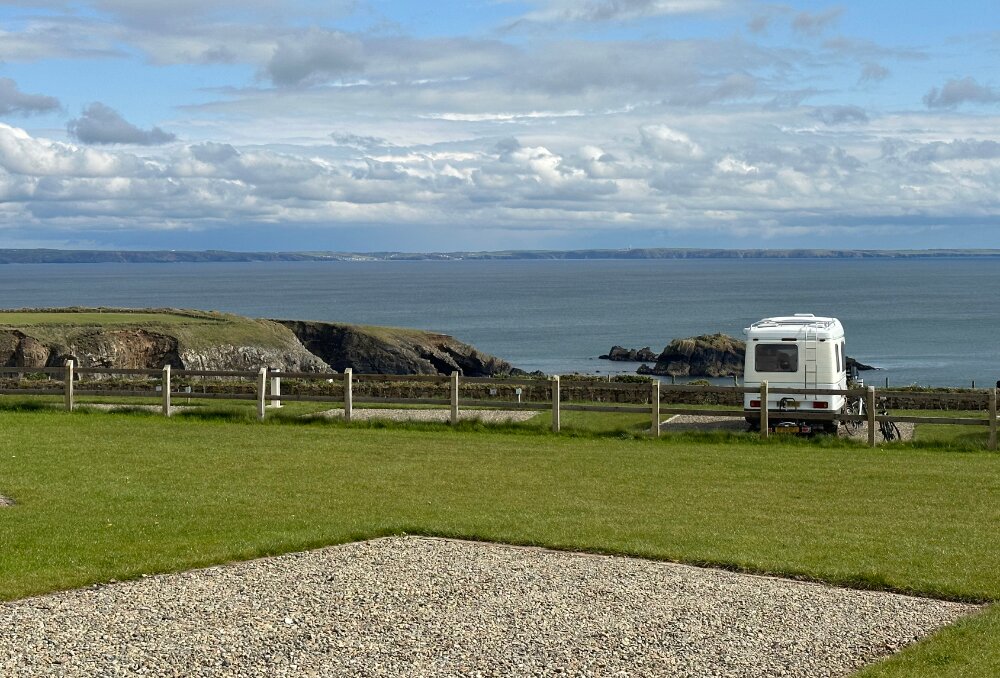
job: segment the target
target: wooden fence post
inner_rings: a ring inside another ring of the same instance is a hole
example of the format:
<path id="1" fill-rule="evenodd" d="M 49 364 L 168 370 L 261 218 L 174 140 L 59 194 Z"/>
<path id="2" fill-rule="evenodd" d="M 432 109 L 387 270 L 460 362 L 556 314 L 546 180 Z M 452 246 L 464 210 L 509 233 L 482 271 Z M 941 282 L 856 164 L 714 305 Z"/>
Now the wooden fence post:
<path id="1" fill-rule="evenodd" d="M 344 418 L 346 422 L 350 423 L 352 419 L 353 409 L 353 372 L 352 368 L 345 368 L 344 373 L 344 383 L 343 387 L 344 393 Z"/>
<path id="2" fill-rule="evenodd" d="M 451 374 L 451 399 L 450 397 L 451 411 L 450 420 L 452 425 L 457 425 L 459 420 L 459 372 L 454 370 Z"/>
<path id="3" fill-rule="evenodd" d="M 769 416 L 767 404 L 768 400 L 768 382 L 764 379 L 760 384 L 760 422 L 759 426 L 760 430 L 760 436 L 766 439 L 769 435 Z"/>
<path id="4" fill-rule="evenodd" d="M 68 360 L 65 365 L 64 384 L 64 388 L 65 404 L 67 411 L 73 412 L 74 406 L 74 360 Z"/>
<path id="5" fill-rule="evenodd" d="M 560 414 L 560 377 L 554 374 L 551 379 L 552 413 L 552 431 L 559 432 L 561 427 Z"/>
<path id="6" fill-rule="evenodd" d="M 869 386 L 866 395 L 866 400 L 868 435 L 868 443 L 871 448 L 876 446 L 875 434 L 876 424 L 875 418 L 876 416 L 875 403 L 875 386 Z"/>
<path id="7" fill-rule="evenodd" d="M 659 380 L 654 378 L 651 384 L 651 430 L 650 432 L 653 437 L 659 437 L 660 433 L 660 416 L 659 412 L 660 404 L 660 384 Z"/>
<path id="8" fill-rule="evenodd" d="M 171 413 L 171 392 L 172 388 L 171 381 L 171 366 L 168 364 L 162 368 L 161 384 L 162 410 L 163 416 L 170 417 Z"/>
<path id="9" fill-rule="evenodd" d="M 262 421 L 265 419 L 266 405 L 266 398 L 268 374 L 268 367 L 261 367 L 258 373 L 257 386 L 257 418 Z"/>
<path id="10" fill-rule="evenodd" d="M 988 446 L 990 450 L 997 450 L 997 398 L 998 388 L 992 388 L 989 394 L 989 417 L 990 417 Z"/>

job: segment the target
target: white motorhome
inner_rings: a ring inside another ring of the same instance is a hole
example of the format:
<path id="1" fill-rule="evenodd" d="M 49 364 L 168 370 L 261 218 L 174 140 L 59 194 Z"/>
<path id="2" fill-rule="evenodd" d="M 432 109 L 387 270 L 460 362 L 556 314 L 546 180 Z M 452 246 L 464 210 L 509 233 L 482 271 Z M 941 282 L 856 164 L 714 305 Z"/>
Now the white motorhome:
<path id="1" fill-rule="evenodd" d="M 767 380 L 768 388 L 847 389 L 847 376 L 844 328 L 838 319 L 807 314 L 795 314 L 791 316 L 765 318 L 744 329 L 747 338 L 744 371 L 745 387 L 752 388 Z M 836 432 L 838 420 L 834 418 L 845 407 L 845 397 L 841 395 L 822 395 L 802 393 L 769 393 L 767 406 L 770 426 L 779 426 L 807 432 L 821 428 L 831 432 Z M 747 421 L 754 427 L 760 426 L 760 392 L 744 394 L 744 410 Z M 821 418 L 796 419 L 796 413 L 830 414 L 830 419 Z"/>

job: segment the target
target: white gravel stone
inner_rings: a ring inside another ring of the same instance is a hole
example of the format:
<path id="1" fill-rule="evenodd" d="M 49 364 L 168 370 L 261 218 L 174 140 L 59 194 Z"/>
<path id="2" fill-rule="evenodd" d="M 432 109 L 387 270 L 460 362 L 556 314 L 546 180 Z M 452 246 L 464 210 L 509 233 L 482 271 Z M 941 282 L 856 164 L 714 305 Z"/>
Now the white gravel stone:
<path id="1" fill-rule="evenodd" d="M 395 421 L 450 422 L 450 409 L 384 408 L 352 408 L 352 420 L 366 420 L 377 419 Z M 487 423 L 506 423 L 527 421 L 537 415 L 538 411 L 522 410 L 459 409 L 459 420 L 477 420 Z M 343 418 L 345 412 L 341 407 L 308 416 L 315 416 L 329 418 Z"/>
<path id="2" fill-rule="evenodd" d="M 744 431 L 748 430 L 748 425 L 742 416 L 736 417 L 708 416 L 704 415 L 673 415 L 661 424 L 661 431 L 712 430 L 723 430 Z"/>
<path id="3" fill-rule="evenodd" d="M 365 420 L 378 419 L 396 421 L 450 422 L 450 409 L 446 408 L 429 409 L 407 408 L 352 408 L 352 417 L 356 420 Z M 538 411 L 524 410 L 459 409 L 459 420 L 477 420 L 487 423 L 514 423 L 526 421 L 537 415 Z M 160 412 L 163 406 L 157 405 L 82 404 L 80 407 L 109 411 L 122 410 L 144 410 L 152 412 Z M 343 418 L 345 412 L 341 407 L 303 416 L 309 417 Z M 197 409 L 193 407 L 171 405 L 171 413 Z"/>
<path id="4" fill-rule="evenodd" d="M 427 538 L 383 539 L 26 599 L 0 605 L 0 675 L 12 678 L 54 676 L 547 676 L 810 677 L 841 676 L 977 609 L 973 606 L 641 560 Z"/>

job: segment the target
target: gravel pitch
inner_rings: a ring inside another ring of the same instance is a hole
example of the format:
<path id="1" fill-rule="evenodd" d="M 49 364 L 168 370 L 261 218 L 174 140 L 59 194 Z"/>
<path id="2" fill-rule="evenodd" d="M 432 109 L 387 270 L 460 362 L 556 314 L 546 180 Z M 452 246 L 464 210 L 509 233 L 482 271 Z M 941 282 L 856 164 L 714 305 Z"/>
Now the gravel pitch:
<path id="1" fill-rule="evenodd" d="M 740 417 L 724 417 L 693 415 L 675 415 L 661 424 L 661 431 L 706 430 L 721 430 L 744 431 L 748 430 L 748 424 Z M 850 432 L 842 425 L 838 430 L 838 436 L 867 442 L 868 438 L 866 421 L 859 429 Z M 914 433 L 914 423 L 897 423 L 900 433 L 900 439 L 904 441 L 912 440 Z M 876 431 L 876 442 L 882 442 L 881 434 Z"/>
<path id="2" fill-rule="evenodd" d="M 807 677 L 841 676 L 977 609 L 972 606 L 640 560 L 408 536 L 369 541 L 171 575 L 162 575 L 0 604 L 0 676 L 548 676 Z"/>
<path id="3" fill-rule="evenodd" d="M 450 422 L 450 409 L 419 409 L 359 408 L 352 408 L 352 419 L 357 420 L 378 419 L 396 421 Z M 459 409 L 459 420 L 479 420 L 485 423 L 513 423 L 526 421 L 537 415 L 538 411 L 520 410 L 499 410 Z M 343 408 L 336 408 L 313 415 L 308 415 L 330 418 L 343 418 L 344 412 Z"/>
<path id="4" fill-rule="evenodd" d="M 426 409 L 404 408 L 395 409 L 383 408 L 354 408 L 351 413 L 354 420 L 380 419 L 394 421 L 450 422 L 450 409 Z M 479 420 L 485 423 L 514 423 L 526 421 L 535 416 L 539 412 L 526 410 L 499 410 L 459 409 L 459 420 Z M 161 411 L 162 407 L 158 405 L 84 404 L 80 406 L 109 411 L 128 409 L 139 409 L 155 412 Z M 342 418 L 345 412 L 341 407 L 305 416 L 309 417 Z M 183 406 L 171 406 L 171 412 L 178 412 L 195 408 Z"/>

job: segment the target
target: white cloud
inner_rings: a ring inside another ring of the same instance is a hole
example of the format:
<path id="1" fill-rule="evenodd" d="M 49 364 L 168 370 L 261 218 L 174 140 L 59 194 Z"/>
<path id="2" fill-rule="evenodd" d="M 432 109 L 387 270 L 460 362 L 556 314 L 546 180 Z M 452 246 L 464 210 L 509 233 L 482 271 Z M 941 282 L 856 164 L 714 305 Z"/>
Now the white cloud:
<path id="1" fill-rule="evenodd" d="M 819 120 L 828 125 L 836 125 L 848 123 L 868 123 L 868 116 L 862 108 L 855 106 L 848 106 L 840 105 L 838 106 L 830 106 L 818 107 L 813 110 L 811 114 Z"/>
<path id="2" fill-rule="evenodd" d="M 802 12 L 796 14 L 792 20 L 792 28 L 797 32 L 807 35 L 814 36 L 820 34 L 840 18 L 844 11 L 843 7 L 836 6 L 818 13 Z"/>
<path id="3" fill-rule="evenodd" d="M 745 175 L 759 172 L 758 168 L 742 160 L 729 156 L 725 156 L 716 163 L 716 167 L 719 172 L 741 174 Z"/>
<path id="4" fill-rule="evenodd" d="M 863 65 L 861 73 L 859 77 L 859 82 L 867 83 L 874 82 L 879 82 L 889 77 L 890 73 L 889 69 L 877 63 L 869 62 Z"/>
<path id="5" fill-rule="evenodd" d="M 298 85 L 314 80 L 326 81 L 361 72 L 364 64 L 364 56 L 361 41 L 342 32 L 311 29 L 301 34 L 286 36 L 279 40 L 273 54 L 266 67 L 269 78 L 277 85 Z"/>
<path id="6" fill-rule="evenodd" d="M 595 22 L 626 21 L 652 17 L 716 12 L 731 7 L 736 3 L 731 0 L 548 0 L 541 9 L 527 14 L 523 19 L 530 22 L 549 22 L 558 21 Z"/>
<path id="7" fill-rule="evenodd" d="M 110 107 L 99 102 L 94 102 L 85 109 L 80 117 L 70 121 L 67 126 L 69 134 L 83 143 L 94 144 L 132 144 L 148 146 L 168 143 L 176 139 L 176 135 L 166 132 L 155 126 L 148 130 L 143 130 L 125 120 L 119 113 Z"/>
<path id="8" fill-rule="evenodd" d="M 964 103 L 972 103 L 985 104 L 1000 103 L 1000 89 L 980 84 L 971 76 L 959 79 L 950 79 L 940 88 L 934 87 L 925 95 L 923 101 L 928 108 L 954 108 Z"/>
<path id="9" fill-rule="evenodd" d="M 590 118 L 571 118 L 558 139 L 546 136 L 546 118 L 517 123 L 518 138 L 486 136 L 421 145 L 388 145 L 344 129 L 337 137 L 365 143 L 316 147 L 306 152 L 214 143 L 178 144 L 135 152 L 97 151 L 38 138 L 10 126 L 0 127 L 0 195 L 15 205 L 0 216 L 0 222 L 71 223 L 77 228 L 109 221 L 130 222 L 143 229 L 168 220 L 207 230 L 238 223 L 358 224 L 393 218 L 396 224 L 448 223 L 453 228 L 503 229 L 514 226 L 549 229 L 556 219 L 563 229 L 616 228 L 616 223 L 643 229 L 698 229 L 699 225 L 731 223 L 734 234 L 751 220 L 770 219 L 778 230 L 824 218 L 830 223 L 942 215 L 958 219 L 993 214 L 1000 180 L 1000 155 L 995 138 L 969 138 L 924 142 L 906 136 L 918 121 L 874 119 L 862 130 L 842 124 L 823 143 L 801 123 L 811 118 L 805 112 L 787 111 L 752 116 L 691 114 L 669 118 L 631 112 L 614 115 L 598 130 Z M 866 148 L 865 138 L 874 133 L 899 140 L 896 153 L 857 156 L 846 147 Z"/>
<path id="10" fill-rule="evenodd" d="M 120 173 L 135 174 L 147 174 L 152 166 L 131 155 L 85 149 L 44 139 L 36 139 L 21 129 L 0 123 L 0 167 L 11 175 L 21 175 L 30 177 L 51 176 L 86 177 L 109 177 Z"/>
<path id="11" fill-rule="evenodd" d="M 967 139 L 948 142 L 935 142 L 922 145 L 907 154 L 907 159 L 917 162 L 939 162 L 961 160 L 1000 160 L 1000 142 L 993 140 L 979 140 Z"/>
<path id="12" fill-rule="evenodd" d="M 54 110 L 60 107 L 58 99 L 49 96 L 34 94 L 28 94 L 21 91 L 15 81 L 9 78 L 0 78 L 0 115 L 41 113 Z"/>
<path id="13" fill-rule="evenodd" d="M 648 125 L 640 128 L 641 147 L 645 151 L 656 158 L 670 162 L 696 160 L 703 157 L 704 153 L 700 146 L 689 138 L 687 134 L 670 128 L 665 125 Z"/>

